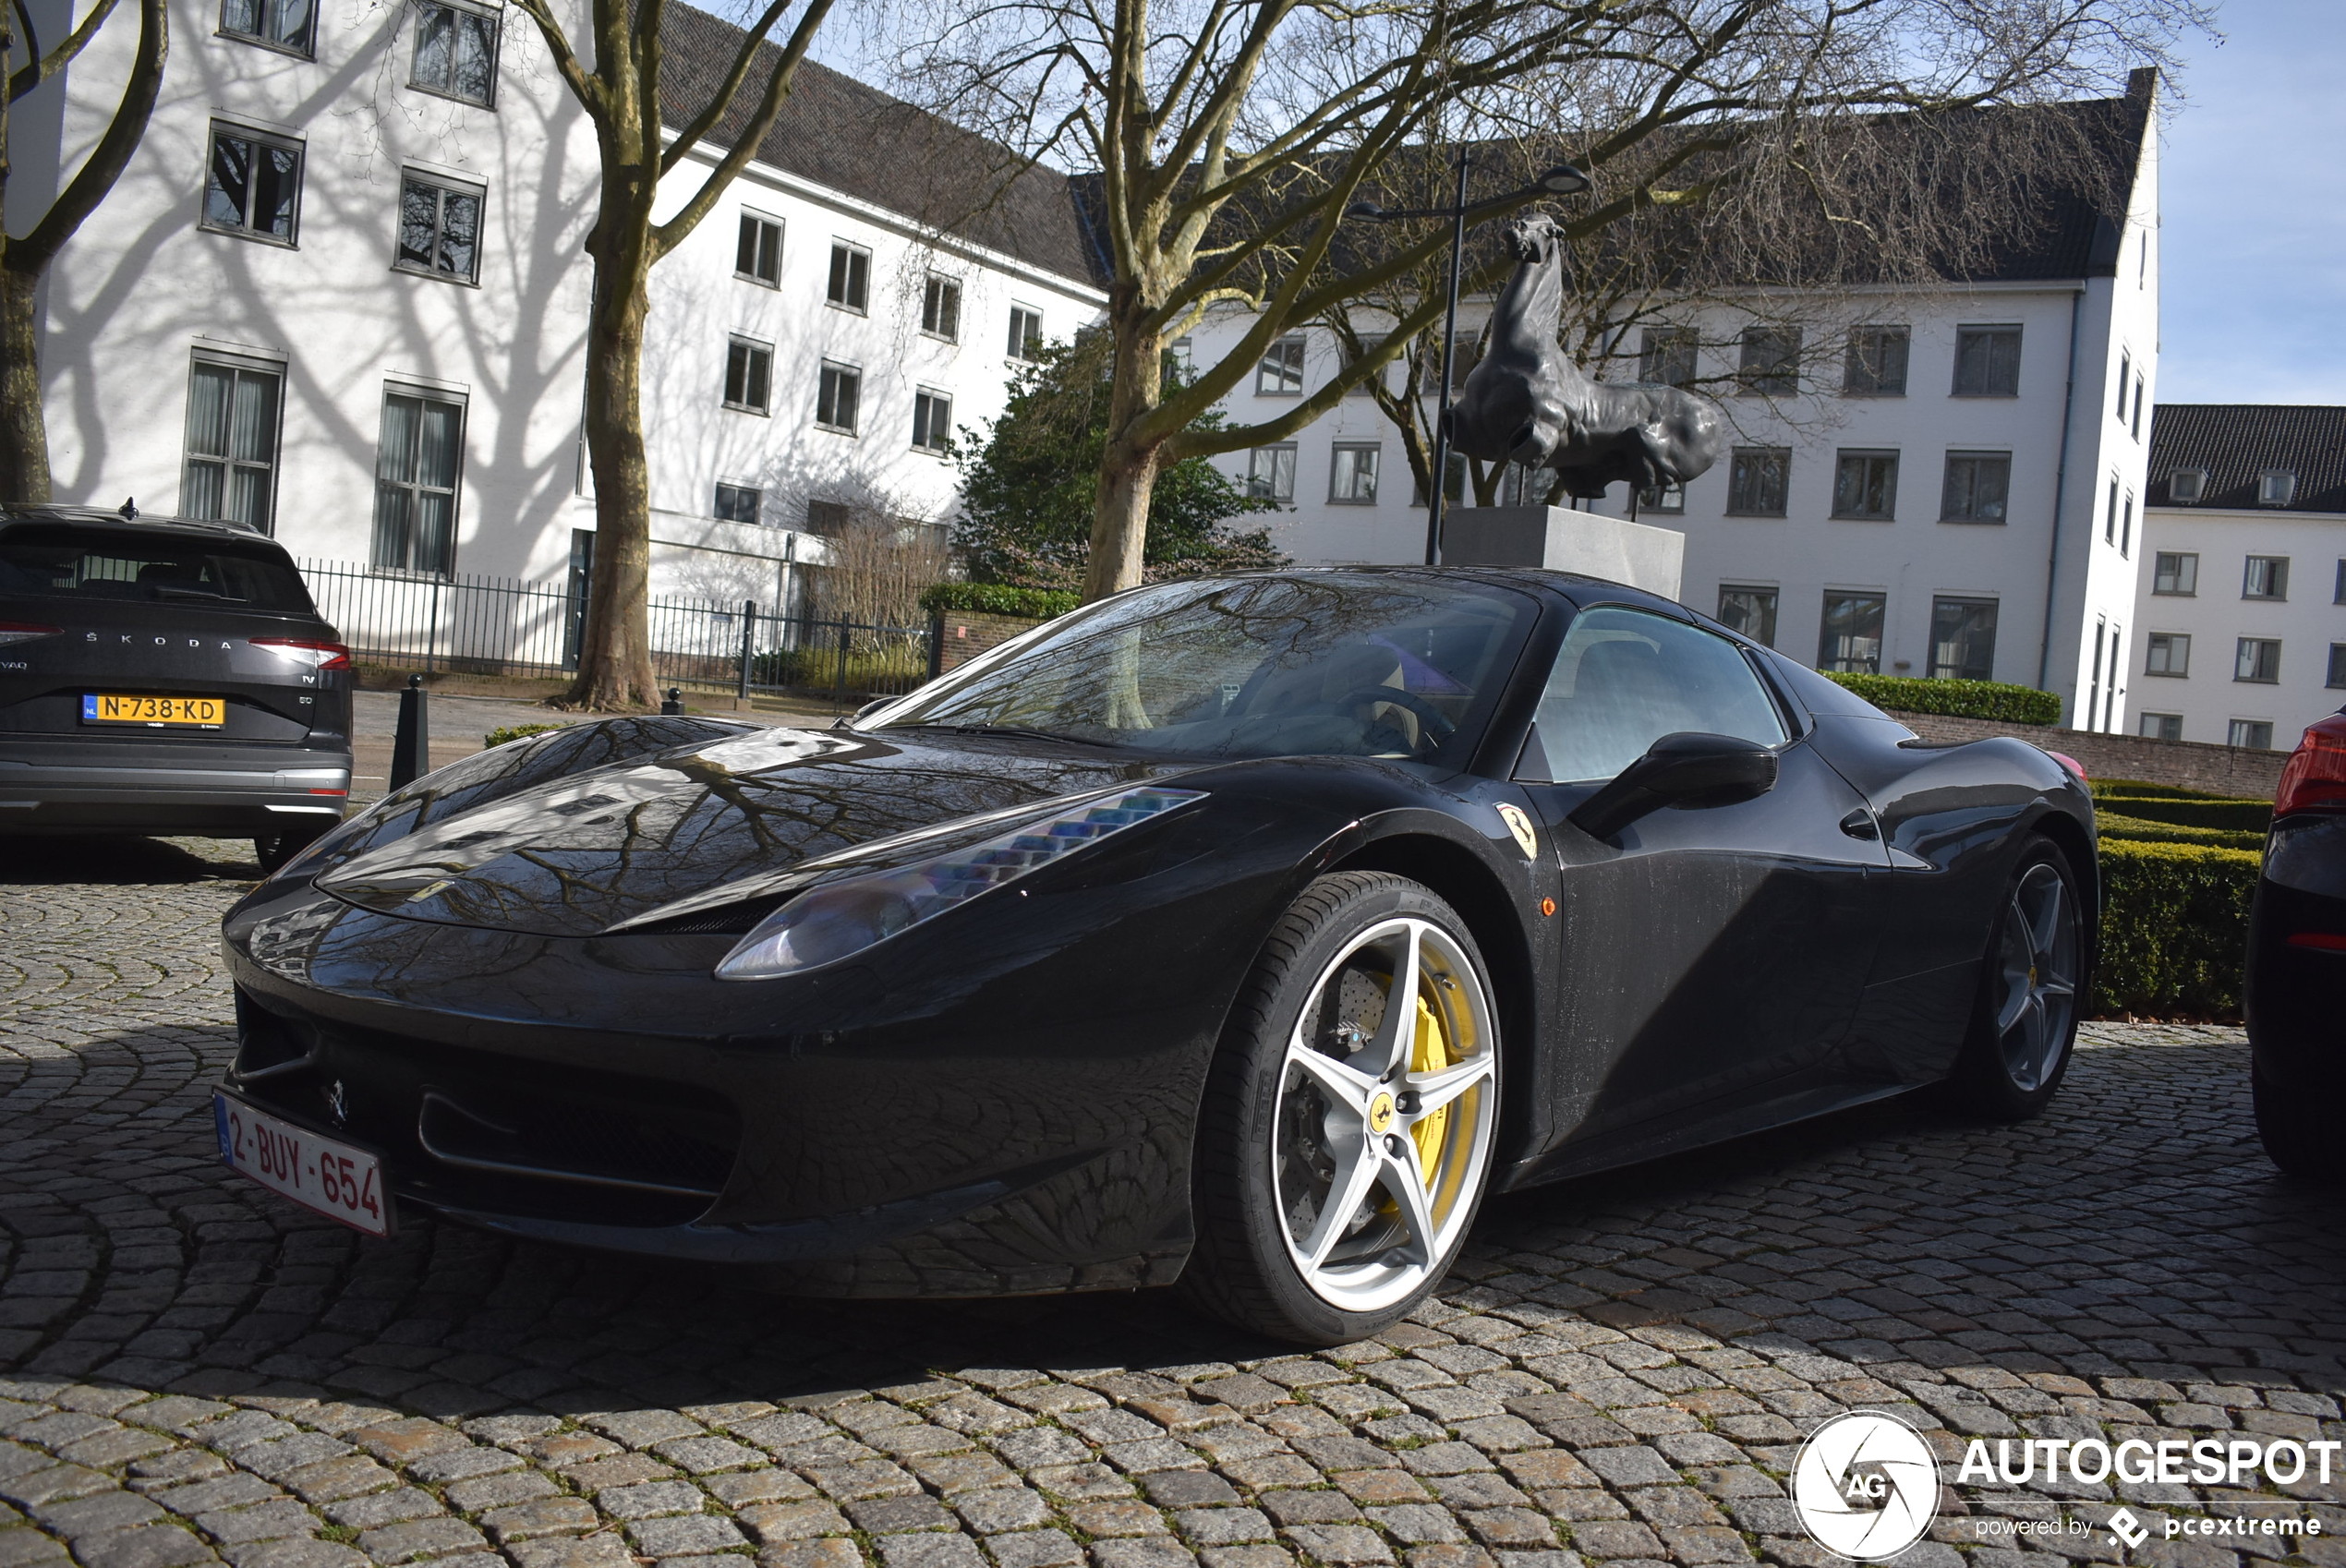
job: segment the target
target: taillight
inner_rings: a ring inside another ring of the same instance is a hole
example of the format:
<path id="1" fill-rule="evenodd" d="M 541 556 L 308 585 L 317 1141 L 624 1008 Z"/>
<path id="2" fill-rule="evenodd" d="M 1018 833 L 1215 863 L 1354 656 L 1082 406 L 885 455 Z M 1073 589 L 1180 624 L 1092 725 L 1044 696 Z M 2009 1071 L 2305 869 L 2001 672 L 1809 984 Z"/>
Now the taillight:
<path id="1" fill-rule="evenodd" d="M 2048 751 L 2048 754 L 2073 774 L 2081 782 L 2086 781 L 2086 774 L 2083 765 L 2074 758 L 2064 754 Z"/>
<path id="2" fill-rule="evenodd" d="M 2346 810 L 2346 711 L 2309 725 L 2298 747 L 2283 767 L 2276 792 L 2275 817 L 2310 810 Z"/>
<path id="3" fill-rule="evenodd" d="M 0 621 L 0 646 L 11 645 L 47 636 L 61 634 L 63 629 L 55 626 L 34 623 L 24 623 Z"/>
<path id="4" fill-rule="evenodd" d="M 337 643 L 270 638 L 255 638 L 249 640 L 253 646 L 264 648 L 278 656 L 319 670 L 349 669 L 350 663 L 347 646 Z"/>

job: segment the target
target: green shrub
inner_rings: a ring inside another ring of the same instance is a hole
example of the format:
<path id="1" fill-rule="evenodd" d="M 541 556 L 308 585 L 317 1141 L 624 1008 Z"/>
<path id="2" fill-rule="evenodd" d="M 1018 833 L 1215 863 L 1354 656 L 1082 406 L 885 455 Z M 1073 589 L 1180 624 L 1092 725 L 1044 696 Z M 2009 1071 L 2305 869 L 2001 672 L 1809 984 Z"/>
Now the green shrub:
<path id="1" fill-rule="evenodd" d="M 531 736 L 565 728 L 562 723 L 532 723 L 494 729 L 484 735 L 484 749 L 492 748 L 512 742 L 526 739 Z"/>
<path id="2" fill-rule="evenodd" d="M 2100 845 L 2105 900 L 2092 1010 L 2098 1012 L 2236 1015 L 2241 1007 L 2250 907 L 2260 866 L 2257 854 L 2234 849 L 2108 839 Z"/>
<path id="3" fill-rule="evenodd" d="M 752 660 L 752 681 L 757 685 L 868 693 L 909 690 L 927 680 L 928 668 L 925 650 L 910 639 L 896 639 L 877 650 L 850 647 L 842 675 L 837 645 L 812 645 L 792 649 L 771 649 L 756 654 Z"/>
<path id="4" fill-rule="evenodd" d="M 921 607 L 934 613 L 959 611 L 1045 620 L 1064 614 L 1077 608 L 1081 597 L 1073 591 L 1041 589 L 985 583 L 948 582 L 935 585 L 921 595 Z"/>
<path id="5" fill-rule="evenodd" d="M 2104 811 L 2097 814 L 2097 823 L 2100 838 L 2148 842 L 2196 844 L 2257 851 L 2263 848 L 2263 833 L 2174 825 Z"/>
<path id="6" fill-rule="evenodd" d="M 1931 679 L 1826 672 L 1829 678 L 1879 706 L 1901 711 L 1977 718 L 2036 726 L 2057 725 L 2061 716 L 2061 700 L 2055 694 L 2011 683 L 1949 679 Z"/>
<path id="7" fill-rule="evenodd" d="M 2268 826 L 2273 810 L 2272 802 L 2240 799 L 2122 797 L 2122 814 L 2131 818 L 2179 826 L 2255 833 L 2261 836 Z"/>
<path id="8" fill-rule="evenodd" d="M 2227 797 L 2175 786 L 2136 780 L 2095 778 L 2088 781 L 2090 790 L 2098 798 L 2147 797 L 2164 799 L 2223 799 Z"/>

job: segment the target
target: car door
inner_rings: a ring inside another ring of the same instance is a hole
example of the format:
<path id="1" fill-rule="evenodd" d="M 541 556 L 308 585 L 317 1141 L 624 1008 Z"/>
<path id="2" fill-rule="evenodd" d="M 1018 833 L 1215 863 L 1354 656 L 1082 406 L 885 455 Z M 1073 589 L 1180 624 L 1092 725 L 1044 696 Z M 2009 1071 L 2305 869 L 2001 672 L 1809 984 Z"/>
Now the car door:
<path id="1" fill-rule="evenodd" d="M 1852 1018 L 1873 952 L 1866 881 L 1888 863 L 1863 800 L 1795 730 L 1799 720 L 1737 644 L 1701 628 L 1647 609 L 1605 605 L 1581 610 L 1569 628 L 1548 679 L 1517 776 L 1544 820 L 1562 883 L 1558 1038 L 1567 1056 L 1552 1126 L 1576 1139 L 1656 1121 L 1706 1119 L 1760 1085 L 1824 1063 Z M 1602 841 L 1569 823 L 1568 813 L 1665 734 L 1682 731 L 1724 734 L 1776 749 L 1779 775 L 1772 790 L 1735 803 L 1658 809 Z"/>

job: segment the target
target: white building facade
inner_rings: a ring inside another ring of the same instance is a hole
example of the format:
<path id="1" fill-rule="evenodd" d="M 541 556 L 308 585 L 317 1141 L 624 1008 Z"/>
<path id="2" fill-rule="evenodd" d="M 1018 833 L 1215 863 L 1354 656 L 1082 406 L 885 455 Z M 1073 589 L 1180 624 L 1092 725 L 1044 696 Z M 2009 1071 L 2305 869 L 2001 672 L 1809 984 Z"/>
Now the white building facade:
<path id="1" fill-rule="evenodd" d="M 2141 649 L 2134 673 L 2136 732 L 2151 736 L 2256 748 L 2294 749 L 2306 726 L 2346 706 L 2346 407 L 2183 404 L 2159 409 L 2151 454 L 2143 570 L 2134 616 Z"/>
<path id="2" fill-rule="evenodd" d="M 46 293 L 42 357 L 56 499 L 253 521 L 301 555 L 393 577 L 493 576 L 561 588 L 590 557 L 594 513 L 581 432 L 591 269 L 582 250 L 596 202 L 594 136 L 526 18 L 488 0 L 173 0 L 170 66 L 148 132 L 122 181 L 55 262 Z M 937 521 L 958 488 L 940 451 L 947 430 L 997 415 L 1025 343 L 1071 334 L 1101 304 L 1063 177 L 1026 178 L 974 215 L 937 223 L 936 171 L 989 163 L 986 145 L 810 62 L 780 124 L 686 244 L 655 268 L 644 370 L 657 596 L 789 602 L 792 563 L 822 561 L 825 521 L 862 505 Z M 85 157 L 118 97 L 136 29 L 109 23 L 71 77 L 15 108 L 20 200 Z M 740 36 L 713 18 L 671 6 L 669 115 L 681 122 Z M 699 151 L 666 181 L 669 210 L 682 204 L 717 152 Z M 64 0 L 34 0 L 43 37 L 63 32 Z"/>
<path id="3" fill-rule="evenodd" d="M 1993 276 L 1926 295 L 1839 296 L 1822 314 L 1844 323 L 1798 344 L 1794 374 L 1763 395 L 1724 397 L 1732 448 L 1679 495 L 1646 497 L 1638 516 L 1686 533 L 1684 601 L 1821 669 L 1995 679 L 2062 694 L 2065 723 L 2124 730 L 2158 334 L 2157 151 L 2147 72 L 2128 99 L 2078 106 L 2123 123 L 2129 207 L 2117 224 L 2075 203 Z M 1422 560 L 1426 519 L 1393 428 L 1368 396 L 1357 396 L 1280 446 L 1219 460 L 1234 479 L 1271 489 L 1292 509 L 1267 518 L 1276 544 L 1303 563 Z M 1776 359 L 1772 335 L 1798 312 L 1762 306 L 1754 313 L 1719 307 L 1686 320 L 1694 344 L 1651 344 L 1651 366 L 1675 345 L 1710 385 Z M 1227 404 L 1234 423 L 1256 423 L 1340 371 L 1333 333 L 1297 332 Z M 1243 332 L 1243 318 L 1219 316 L 1192 333 L 1193 355 L 1208 359 Z M 1488 302 L 1462 308 L 1461 342 L 1478 331 Z M 1619 485 L 1596 509 L 1627 516 L 1630 501 Z"/>

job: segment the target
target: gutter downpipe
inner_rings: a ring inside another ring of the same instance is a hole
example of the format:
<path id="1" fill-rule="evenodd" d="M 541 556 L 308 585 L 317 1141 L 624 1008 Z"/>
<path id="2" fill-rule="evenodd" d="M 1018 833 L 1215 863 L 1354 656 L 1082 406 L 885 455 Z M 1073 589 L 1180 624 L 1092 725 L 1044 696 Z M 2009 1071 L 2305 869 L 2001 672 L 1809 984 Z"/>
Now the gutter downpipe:
<path id="1" fill-rule="evenodd" d="M 2079 325 L 2085 289 L 2082 283 L 2073 293 L 2063 416 L 2057 464 L 2056 485 L 2047 575 L 2047 595 L 2040 644 L 2040 657 L 2037 685 L 2041 691 L 2049 681 L 2050 639 L 2053 632 L 2062 520 L 2072 430 Z"/>

